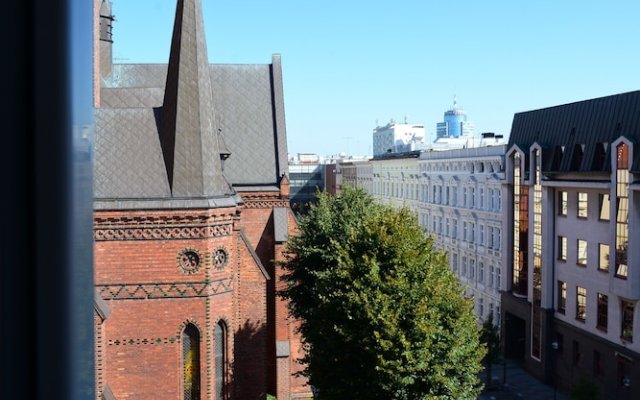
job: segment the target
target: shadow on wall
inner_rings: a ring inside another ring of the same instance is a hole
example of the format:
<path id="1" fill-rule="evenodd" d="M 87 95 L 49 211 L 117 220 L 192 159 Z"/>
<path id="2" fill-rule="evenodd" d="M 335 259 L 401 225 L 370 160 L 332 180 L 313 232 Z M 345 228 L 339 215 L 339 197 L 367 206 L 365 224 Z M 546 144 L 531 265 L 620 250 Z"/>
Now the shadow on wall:
<path id="1" fill-rule="evenodd" d="M 226 388 L 230 392 L 225 396 L 215 396 L 215 398 L 228 399 L 265 399 L 266 395 L 267 382 L 266 369 L 266 326 L 262 321 L 253 322 L 247 319 L 242 326 L 237 330 L 234 336 L 234 362 L 229 373 Z"/>

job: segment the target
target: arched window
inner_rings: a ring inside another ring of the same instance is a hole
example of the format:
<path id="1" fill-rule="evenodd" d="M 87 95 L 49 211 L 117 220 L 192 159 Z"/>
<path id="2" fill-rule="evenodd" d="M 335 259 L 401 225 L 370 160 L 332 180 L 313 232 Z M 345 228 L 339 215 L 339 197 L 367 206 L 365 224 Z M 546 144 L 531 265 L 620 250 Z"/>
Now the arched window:
<path id="1" fill-rule="evenodd" d="M 227 328 L 225 322 L 221 321 L 215 326 L 214 335 L 214 352 L 215 380 L 215 400 L 221 400 L 225 399 L 226 386 L 225 383 L 227 360 Z"/>
<path id="2" fill-rule="evenodd" d="M 183 362 L 183 391 L 185 400 L 193 400 L 200 399 L 200 335 L 197 327 L 192 324 L 188 324 L 184 329 L 182 336 Z"/>

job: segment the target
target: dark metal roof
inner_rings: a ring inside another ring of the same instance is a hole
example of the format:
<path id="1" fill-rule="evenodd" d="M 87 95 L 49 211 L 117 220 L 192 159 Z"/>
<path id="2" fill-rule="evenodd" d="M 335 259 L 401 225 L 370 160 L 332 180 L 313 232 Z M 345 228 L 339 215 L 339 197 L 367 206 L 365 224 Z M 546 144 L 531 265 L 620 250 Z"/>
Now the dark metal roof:
<path id="1" fill-rule="evenodd" d="M 384 153 L 380 154 L 374 156 L 372 160 L 384 160 L 395 159 L 414 158 L 418 158 L 422 151 L 420 150 L 413 150 L 415 151 L 401 152 L 397 153 L 393 152 Z"/>
<path id="2" fill-rule="evenodd" d="M 548 173 L 559 172 L 610 172 L 610 163 L 602 160 L 610 160 L 611 152 L 610 144 L 622 136 L 635 143 L 640 143 L 640 91 L 619 94 L 515 114 L 508 147 L 516 145 L 526 153 L 535 141 L 543 148 L 543 171 Z M 632 166 L 632 171 L 640 171 L 640 151 L 636 151 L 636 156 Z"/>
<path id="3" fill-rule="evenodd" d="M 176 197 L 218 196 L 231 191 L 224 187 L 223 177 L 234 186 L 251 186 L 274 187 L 288 170 L 282 75 L 279 55 L 273 55 L 272 64 L 256 65 L 233 65 L 207 64 L 202 26 L 182 12 L 184 20 L 178 33 L 174 30 L 170 62 L 180 68 L 168 68 L 166 64 L 127 64 L 113 65 L 111 75 L 102 80 L 101 106 L 96 113 L 95 199 L 156 199 Z M 181 18 L 180 7 L 186 7 L 197 16 L 200 0 L 183 0 L 178 3 L 176 26 Z M 176 179 L 191 187 L 196 189 L 177 189 Z M 230 153 L 230 157 L 220 165 L 220 153 Z M 192 48 L 185 50 L 180 44 L 183 40 L 190 43 Z M 178 166 L 186 167 L 181 173 L 173 170 Z"/>

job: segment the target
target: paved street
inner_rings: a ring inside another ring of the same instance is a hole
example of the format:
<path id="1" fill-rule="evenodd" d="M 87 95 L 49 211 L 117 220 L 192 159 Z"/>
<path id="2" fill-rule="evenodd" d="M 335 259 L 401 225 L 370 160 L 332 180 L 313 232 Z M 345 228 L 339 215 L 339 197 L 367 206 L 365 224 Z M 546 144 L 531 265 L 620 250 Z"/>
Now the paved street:
<path id="1" fill-rule="evenodd" d="M 504 368 L 502 364 L 494 364 L 492 372 L 494 380 L 501 383 L 497 389 L 483 392 L 478 399 L 482 400 L 498 400 L 525 399 L 538 400 L 547 399 L 568 400 L 568 396 L 562 393 L 558 392 L 554 395 L 553 387 L 545 384 L 530 375 L 514 361 L 507 360 L 506 373 L 506 385 L 502 385 L 504 373 Z M 481 379 L 485 380 L 485 375 L 481 374 Z"/>

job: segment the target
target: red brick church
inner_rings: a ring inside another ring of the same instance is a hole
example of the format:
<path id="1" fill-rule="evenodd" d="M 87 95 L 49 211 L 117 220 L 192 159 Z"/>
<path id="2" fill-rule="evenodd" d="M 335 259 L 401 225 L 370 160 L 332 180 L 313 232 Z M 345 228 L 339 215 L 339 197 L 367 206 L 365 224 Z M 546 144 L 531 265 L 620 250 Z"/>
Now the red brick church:
<path id="1" fill-rule="evenodd" d="M 280 273 L 273 260 L 281 259 L 284 242 L 297 226 L 288 204 L 287 150 L 280 56 L 274 55 L 270 65 L 221 65 L 208 63 L 201 0 L 178 0 L 168 64 L 112 64 L 111 52 L 113 19 L 109 0 L 95 0 L 95 118 L 94 217 L 96 377 L 97 399 L 262 399 L 273 393 L 279 400 L 311 397 L 305 380 L 294 375 L 299 369 L 300 342 L 294 333 L 294 324 L 287 317 L 286 305 L 275 296 Z"/>

